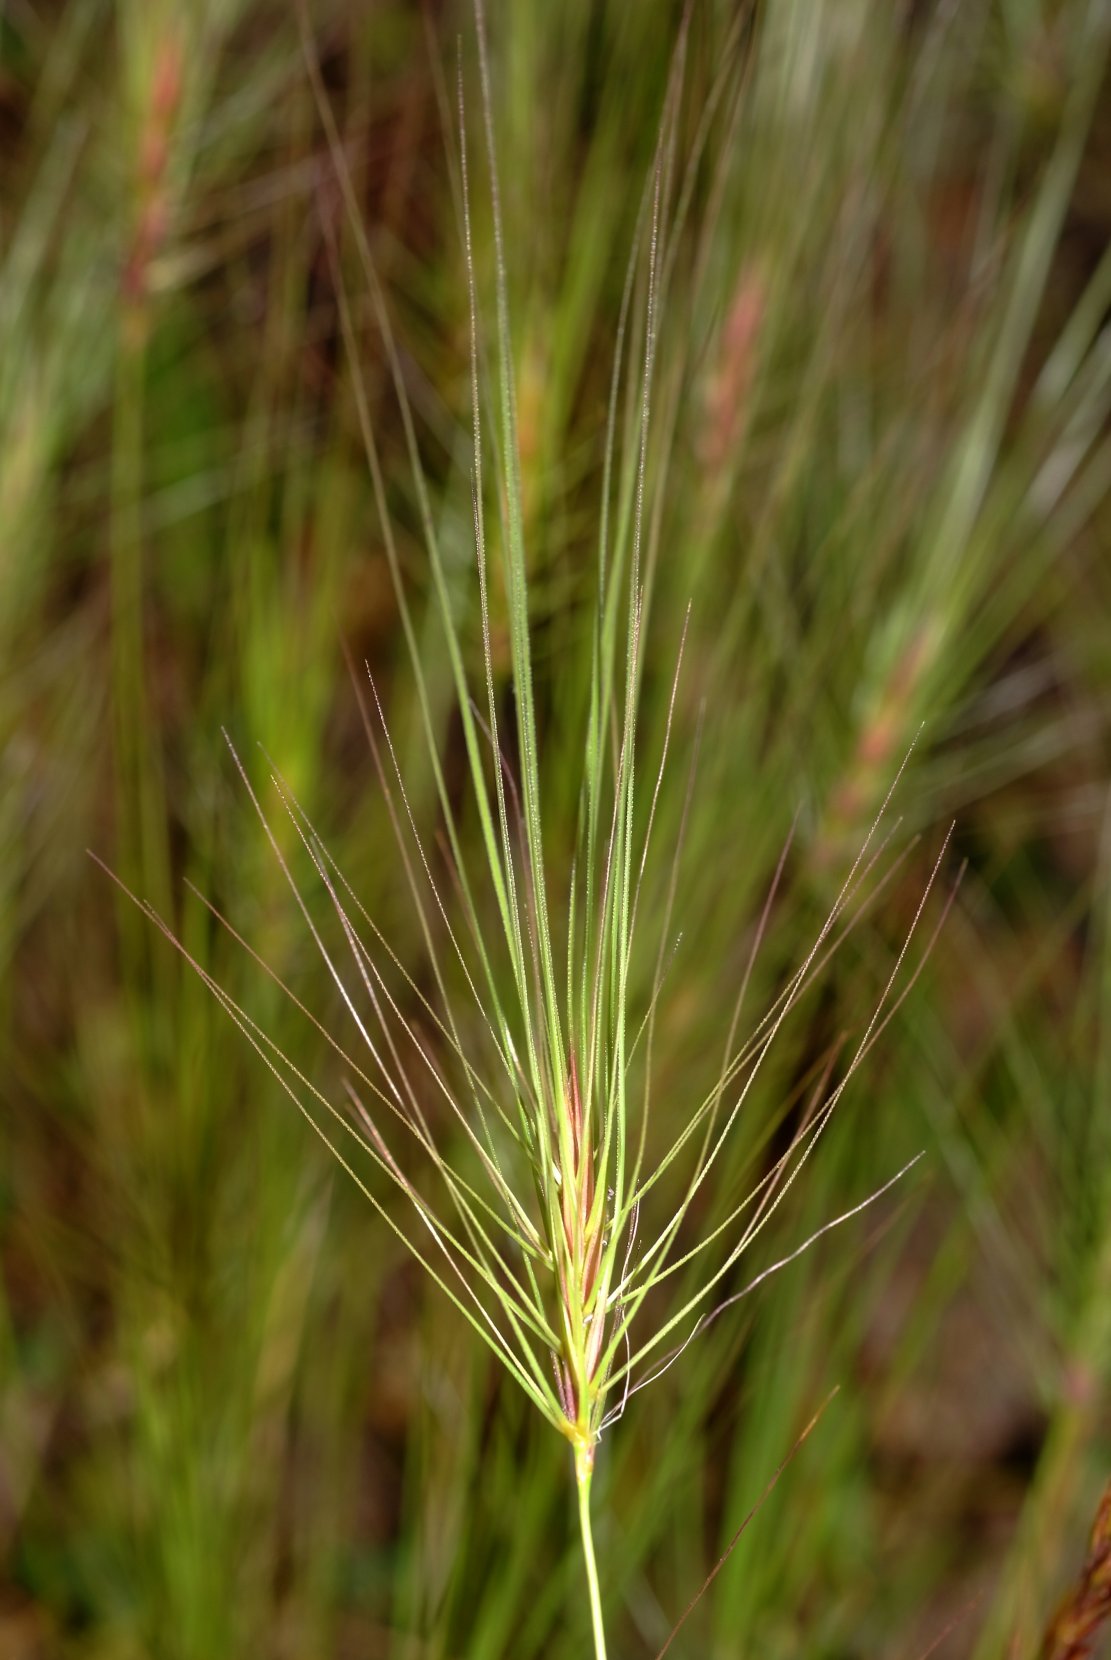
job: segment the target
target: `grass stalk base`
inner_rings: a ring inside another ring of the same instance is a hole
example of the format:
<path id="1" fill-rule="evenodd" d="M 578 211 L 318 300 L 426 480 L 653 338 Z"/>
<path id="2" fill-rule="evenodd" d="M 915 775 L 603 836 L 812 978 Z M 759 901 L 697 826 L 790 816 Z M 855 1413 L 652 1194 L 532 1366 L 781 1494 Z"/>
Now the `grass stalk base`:
<path id="1" fill-rule="evenodd" d="M 595 1660 L 606 1660 L 606 1647 L 599 1585 L 590 1518 L 590 1493 L 593 1470 L 593 1446 L 580 1445 L 575 1447 L 575 1464 L 582 1549 L 590 1600 Z"/>

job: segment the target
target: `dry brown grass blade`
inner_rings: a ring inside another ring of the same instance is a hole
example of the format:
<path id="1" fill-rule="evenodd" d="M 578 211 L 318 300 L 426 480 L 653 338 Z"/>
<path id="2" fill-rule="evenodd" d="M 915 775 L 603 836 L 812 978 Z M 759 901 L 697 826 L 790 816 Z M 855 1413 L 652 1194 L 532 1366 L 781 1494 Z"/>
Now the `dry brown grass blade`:
<path id="1" fill-rule="evenodd" d="M 1104 1489 L 1091 1533 L 1088 1555 L 1079 1576 L 1052 1620 L 1039 1651 L 1039 1660 L 1087 1660 L 1096 1653 L 1095 1644 L 1102 1630 L 1111 1620 L 1111 1479 Z"/>

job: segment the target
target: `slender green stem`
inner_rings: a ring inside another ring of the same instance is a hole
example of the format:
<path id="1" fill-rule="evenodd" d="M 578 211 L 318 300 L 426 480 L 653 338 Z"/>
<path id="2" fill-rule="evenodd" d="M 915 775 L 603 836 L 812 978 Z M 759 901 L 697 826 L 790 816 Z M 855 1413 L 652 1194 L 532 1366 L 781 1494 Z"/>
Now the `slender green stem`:
<path id="1" fill-rule="evenodd" d="M 583 1556 L 590 1597 L 593 1635 L 596 1660 L 606 1660 L 606 1648 L 598 1577 L 593 1542 L 590 1515 L 590 1491 L 593 1468 L 593 1446 L 582 1444 L 575 1447 L 575 1462 Z"/>

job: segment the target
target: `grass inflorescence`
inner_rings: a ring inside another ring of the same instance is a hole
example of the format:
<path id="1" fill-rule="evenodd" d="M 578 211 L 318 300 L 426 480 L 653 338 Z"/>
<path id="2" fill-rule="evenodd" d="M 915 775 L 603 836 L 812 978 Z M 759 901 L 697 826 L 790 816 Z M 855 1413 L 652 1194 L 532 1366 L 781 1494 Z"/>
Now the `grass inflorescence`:
<path id="1" fill-rule="evenodd" d="M 439 538 L 433 526 L 408 396 L 365 233 L 352 221 L 362 271 L 380 319 L 410 454 L 460 723 L 481 858 L 464 856 L 463 808 L 451 800 L 431 725 L 426 730 L 445 843 L 437 853 L 421 833 L 375 687 L 360 695 L 363 722 L 432 973 L 433 995 L 424 993 L 341 871 L 281 773 L 270 778 L 293 838 L 274 827 L 234 747 L 231 753 L 331 984 L 360 1039 L 361 1056 L 331 1035 L 290 988 L 278 981 L 344 1060 L 348 1111 L 338 1108 L 149 908 L 329 1147 L 542 1415 L 572 1446 L 595 1652 L 606 1652 L 600 1592 L 589 1497 L 598 1442 L 635 1394 L 664 1373 L 710 1322 L 768 1275 L 735 1290 L 732 1270 L 770 1223 L 813 1152 L 850 1080 L 876 1040 L 944 853 L 943 846 L 892 971 L 863 1033 L 837 1040 L 819 1068 L 787 1142 L 752 1188 L 723 1194 L 700 1238 L 687 1227 L 725 1163 L 722 1154 L 782 1029 L 836 947 L 886 842 L 874 848 L 890 791 L 809 949 L 761 1020 L 740 1037 L 752 966 L 777 892 L 773 882 L 724 1034 L 721 1069 L 701 1099 L 654 1102 L 654 1040 L 671 959 L 679 940 L 670 900 L 657 938 L 645 944 L 641 904 L 660 795 L 665 786 L 687 629 L 681 630 L 660 732 L 642 731 L 640 700 L 650 599 L 643 558 L 659 292 L 668 257 L 665 225 L 681 198 L 675 124 L 684 58 L 681 41 L 644 210 L 640 316 L 634 304 L 639 262 L 631 260 L 612 379 L 575 843 L 557 882 L 541 803 L 541 723 L 535 700 L 529 577 L 506 267 L 482 4 L 475 8 L 495 261 L 499 492 L 490 492 L 485 469 L 480 333 L 462 73 L 458 76 L 462 211 L 470 302 L 474 564 L 484 673 L 472 692 Z M 362 1155 L 405 1194 L 418 1226 L 398 1224 L 357 1168 L 358 1156 L 328 1123 L 350 1133 Z M 310 76 L 340 184 L 354 214 L 351 178 L 304 20 Z M 494 563 L 508 614 L 508 683 L 495 678 L 490 596 Z M 375 434 L 361 426 L 387 549 L 394 545 Z M 400 1124 L 435 1177 L 433 1196 L 385 1131 Z M 293 865 L 300 852 L 339 932 L 332 943 Z M 617 456 L 617 414 L 627 377 L 635 386 L 625 462 Z M 330 245 L 347 345 L 355 351 L 337 247 Z M 410 655 L 422 712 L 431 706 L 420 649 Z M 789 1257 L 865 1207 L 867 1199 L 824 1224 Z M 458 1134 L 446 1152 L 433 1121 L 439 1107 Z M 398 559 L 390 553 L 400 615 L 409 615 Z M 668 884 L 672 902 L 683 854 L 681 825 Z M 626 371 L 627 337 L 640 335 L 642 351 Z M 490 494 L 500 503 L 496 533 L 487 525 Z M 510 708 L 516 743 L 507 751 L 502 732 Z M 657 760 L 642 784 L 645 752 Z"/>

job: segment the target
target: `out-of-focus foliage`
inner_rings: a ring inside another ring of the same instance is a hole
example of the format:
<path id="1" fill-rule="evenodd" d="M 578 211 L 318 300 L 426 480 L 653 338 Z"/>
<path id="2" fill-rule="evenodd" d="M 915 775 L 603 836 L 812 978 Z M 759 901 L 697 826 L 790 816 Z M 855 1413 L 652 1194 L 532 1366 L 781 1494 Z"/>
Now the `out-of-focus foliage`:
<path id="1" fill-rule="evenodd" d="M 806 0 L 691 7 L 656 0 L 491 6 L 494 114 L 502 176 L 547 825 L 557 860 L 572 848 L 610 377 L 631 260 L 630 342 L 644 322 L 643 204 L 678 43 L 685 40 L 678 138 L 668 165 L 646 503 L 645 767 L 654 766 L 687 605 L 689 638 L 656 836 L 683 846 L 674 899 L 675 950 L 655 1036 L 655 1112 L 682 1116 L 718 1059 L 763 902 L 792 822 L 798 821 L 746 1012 L 800 960 L 916 733 L 899 796 L 901 865 L 834 961 L 748 1110 L 736 1157 L 773 1156 L 832 1043 L 864 1029 L 949 820 L 969 869 L 940 941 L 763 1246 L 766 1267 L 925 1150 L 903 1186 L 724 1313 L 602 1442 L 596 1537 L 614 1653 L 653 1656 L 832 1385 L 841 1390 L 675 1641 L 673 1655 L 861 1656 L 943 1655 L 1035 1655 L 1062 1589 L 1075 1582 L 1111 1450 L 1111 935 L 1109 925 L 1111 168 L 1105 0 L 925 4 Z M 70 2 L 0 11 L 0 1059 L 0 1654 L 7 1656 L 577 1656 L 588 1642 L 564 1458 L 318 1146 L 203 985 L 85 856 L 89 847 L 178 926 L 187 948 L 326 1090 L 341 1090 L 335 1059 L 187 886 L 209 897 L 300 996 L 331 995 L 219 739 L 263 744 L 418 984 L 423 953 L 343 654 L 371 664 L 421 825 L 436 838 L 435 797 L 359 429 L 361 399 L 374 429 L 449 783 L 460 723 L 431 611 L 414 486 L 354 235 L 310 90 L 296 9 L 259 0 Z M 473 552 L 467 339 L 455 100 L 457 50 L 469 128 L 480 112 L 467 8 L 314 3 L 307 14 L 392 321 L 463 634 L 480 653 Z M 487 180 L 472 180 L 482 310 L 493 320 Z M 505 595 L 492 593 L 495 669 L 508 685 Z M 662 917 L 672 873 L 666 858 L 646 879 L 644 905 Z M 343 352 L 336 282 L 352 303 L 359 362 Z"/>

